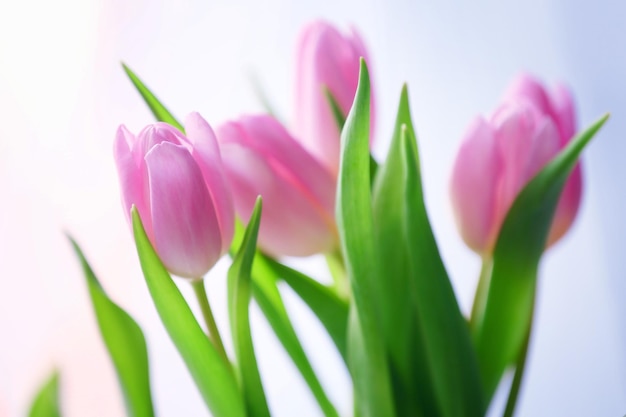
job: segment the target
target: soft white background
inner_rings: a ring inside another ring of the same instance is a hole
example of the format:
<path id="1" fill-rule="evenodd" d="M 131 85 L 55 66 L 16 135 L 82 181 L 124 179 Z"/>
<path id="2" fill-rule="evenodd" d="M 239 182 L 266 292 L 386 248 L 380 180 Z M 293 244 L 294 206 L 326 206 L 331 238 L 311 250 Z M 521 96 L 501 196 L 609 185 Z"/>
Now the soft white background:
<path id="1" fill-rule="evenodd" d="M 520 401 L 519 416 L 622 416 L 626 411 L 626 163 L 626 56 L 624 50 L 626 7 L 617 1 L 533 0 L 522 2 L 436 0 L 432 1 L 247 1 L 1 0 L 0 15 L 0 415 L 24 416 L 36 387 L 54 367 L 62 370 L 62 403 L 68 417 L 124 415 L 112 367 L 99 337 L 80 270 L 63 233 L 71 232 L 82 245 L 109 293 L 143 325 L 149 344 L 155 402 L 161 416 L 207 415 L 200 397 L 157 318 L 138 267 L 132 241 L 120 207 L 116 174 L 112 158 L 112 142 L 117 124 L 124 123 L 135 132 L 153 119 L 120 68 L 121 59 L 130 65 L 180 118 L 195 109 L 215 124 L 239 114 L 261 110 L 251 88 L 251 74 L 256 74 L 286 121 L 291 117 L 295 38 L 300 27 L 312 18 L 324 17 L 344 28 L 355 24 L 368 42 L 378 103 L 377 156 L 384 155 L 402 82 L 408 82 L 421 149 L 427 200 L 435 230 L 464 310 L 468 310 L 479 265 L 474 255 L 465 248 L 455 230 L 447 196 L 447 182 L 456 147 L 467 124 L 476 113 L 492 111 L 507 84 L 520 69 L 529 70 L 548 81 L 563 79 L 575 90 L 581 124 L 588 124 L 608 110 L 613 118 L 584 155 L 585 197 L 578 221 L 565 240 L 547 254 L 542 265 L 536 331 L 533 337 L 525 389 Z M 255 309 L 254 334 L 271 405 L 277 416 L 318 416 L 313 400 Z M 312 359 L 338 407 L 348 416 L 351 402 L 347 374 L 319 326 L 293 297 L 287 298 Z M 226 329 L 224 261 L 209 276 L 207 282 L 219 323 Z M 314 274 L 327 275 L 319 261 L 305 263 Z"/>

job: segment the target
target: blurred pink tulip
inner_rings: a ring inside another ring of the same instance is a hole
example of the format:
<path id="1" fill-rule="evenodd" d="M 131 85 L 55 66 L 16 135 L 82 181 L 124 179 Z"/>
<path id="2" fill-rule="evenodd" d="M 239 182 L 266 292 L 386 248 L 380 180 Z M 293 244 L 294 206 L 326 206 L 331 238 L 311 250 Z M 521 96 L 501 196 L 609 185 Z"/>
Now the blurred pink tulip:
<path id="1" fill-rule="evenodd" d="M 470 248 L 484 256 L 489 256 L 492 251 L 503 221 L 517 195 L 530 179 L 564 147 L 568 139 L 563 141 L 557 123 L 530 100 L 511 98 L 502 105 L 489 120 L 479 117 L 471 124 L 462 143 L 454 166 L 451 183 L 452 202 L 458 226 L 463 238 Z M 567 211 L 557 211 L 548 240 L 548 246 L 557 241 L 566 231 L 562 225 L 569 227 L 577 210 L 579 200 L 575 200 L 575 207 L 567 207 Z M 576 194 L 580 196 L 580 182 Z M 565 200 L 563 194 L 560 204 Z"/>
<path id="2" fill-rule="evenodd" d="M 259 246 L 270 255 L 305 256 L 332 250 L 338 241 L 334 218 L 335 182 L 330 172 L 302 147 L 273 117 L 262 115 L 241 117 L 238 121 L 225 123 L 216 130 L 227 176 L 233 193 L 237 214 L 244 219 L 250 217 L 257 195 L 263 196 L 263 211 L 259 235 Z"/>
<path id="3" fill-rule="evenodd" d="M 165 123 L 158 123 L 145 127 L 136 137 L 122 125 L 117 132 L 114 151 L 121 186 L 123 207 L 130 222 L 130 206 L 136 206 L 148 235 L 165 266 L 173 273 L 180 276 L 195 279 L 201 278 L 229 248 L 234 233 L 234 212 L 232 200 L 223 172 L 220 154 L 214 134 L 208 123 L 198 113 L 191 113 L 186 120 L 186 136 L 175 128 Z"/>
<path id="4" fill-rule="evenodd" d="M 295 135 L 305 148 L 310 152 L 336 176 L 339 168 L 340 138 L 340 131 L 325 92 L 325 88 L 332 94 L 345 117 L 348 113 L 353 102 L 358 82 L 360 56 L 370 64 L 364 44 L 356 30 L 352 29 L 350 33 L 344 36 L 335 28 L 325 21 L 315 21 L 306 26 L 302 31 L 298 42 L 296 60 L 296 74 Z M 371 107 L 372 132 L 374 127 L 374 100 L 372 94 Z"/>
<path id="5" fill-rule="evenodd" d="M 505 96 L 505 100 L 528 100 L 544 115 L 551 118 L 557 127 L 560 137 L 560 147 L 563 148 L 572 138 L 577 130 L 574 100 L 569 90 L 563 84 L 557 84 L 552 92 L 547 92 L 538 80 L 527 74 L 521 74 L 511 85 Z M 548 241 L 550 245 L 558 240 L 568 231 L 576 217 L 580 205 L 582 194 L 582 173 L 581 164 L 578 163 L 565 185 L 558 205 Z"/>

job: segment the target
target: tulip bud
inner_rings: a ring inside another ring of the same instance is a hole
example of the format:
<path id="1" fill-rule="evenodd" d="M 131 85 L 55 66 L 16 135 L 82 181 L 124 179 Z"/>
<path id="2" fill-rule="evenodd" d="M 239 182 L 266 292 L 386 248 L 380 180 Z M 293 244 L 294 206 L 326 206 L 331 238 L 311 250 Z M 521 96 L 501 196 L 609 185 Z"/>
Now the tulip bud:
<path id="1" fill-rule="evenodd" d="M 122 192 L 122 203 L 129 222 L 131 205 L 136 206 L 148 236 L 167 269 L 178 276 L 196 279 L 201 278 L 229 248 L 234 232 L 234 212 L 232 200 L 223 172 L 220 154 L 213 131 L 206 121 L 198 113 L 191 113 L 185 121 L 187 137 L 175 128 L 165 123 L 158 123 L 145 127 L 136 137 L 122 125 L 117 132 L 114 151 Z"/>
<path id="2" fill-rule="evenodd" d="M 337 234 L 334 218 L 335 184 L 333 176 L 288 133 L 282 125 L 269 115 L 245 116 L 234 122 L 228 122 L 216 130 L 226 172 L 233 194 L 237 214 L 242 218 L 247 218 L 251 215 L 257 195 L 262 195 L 264 208 L 258 238 L 259 246 L 268 253 L 275 256 L 306 256 L 335 249 Z"/>
<path id="3" fill-rule="evenodd" d="M 455 162 L 451 183 L 451 197 L 457 223 L 463 238 L 469 247 L 483 256 L 489 256 L 492 252 L 503 221 L 515 199 L 524 186 L 559 152 L 564 145 L 556 123 L 528 100 L 517 100 L 504 103 L 489 120 L 479 117 L 472 123 L 465 136 Z M 554 243 L 566 230 L 554 231 L 563 224 L 570 224 L 572 219 L 559 219 L 564 213 L 556 212 L 547 245 Z M 576 207 L 568 212 L 576 213 Z"/>
<path id="4" fill-rule="evenodd" d="M 533 104 L 543 115 L 549 117 L 558 128 L 560 140 L 560 147 L 564 148 L 577 131 L 574 101 L 570 92 L 565 86 L 558 84 L 551 93 L 545 90 L 538 80 L 526 74 L 521 74 L 513 83 L 505 95 L 505 99 L 512 100 L 526 100 Z M 581 164 L 577 163 L 564 188 L 558 204 L 548 240 L 549 244 L 556 242 L 567 232 L 575 219 L 579 209 L 582 195 L 582 173 Z"/>
<path id="5" fill-rule="evenodd" d="M 315 21 L 304 28 L 299 38 L 296 57 L 296 76 L 295 135 L 306 149 L 328 168 L 335 177 L 338 173 L 340 154 L 340 130 L 330 105 L 326 90 L 333 96 L 344 116 L 348 114 L 353 102 L 359 78 L 360 56 L 369 62 L 364 44 L 359 35 L 353 28 L 348 35 L 343 35 L 335 28 L 326 22 Z M 372 97 L 371 110 L 372 132 L 374 117 L 374 101 Z"/>

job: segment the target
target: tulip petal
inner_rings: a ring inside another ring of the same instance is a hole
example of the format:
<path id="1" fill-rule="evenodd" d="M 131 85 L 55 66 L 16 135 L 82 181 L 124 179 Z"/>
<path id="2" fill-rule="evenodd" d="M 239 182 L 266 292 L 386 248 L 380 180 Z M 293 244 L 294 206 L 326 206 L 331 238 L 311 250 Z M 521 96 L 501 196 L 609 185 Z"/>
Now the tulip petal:
<path id="1" fill-rule="evenodd" d="M 534 135 L 529 137 L 528 141 L 532 146 L 528 155 L 527 163 L 525 171 L 523 175 L 523 186 L 529 181 L 550 161 L 557 155 L 560 149 L 560 136 L 557 128 L 550 118 L 536 114 L 535 119 L 532 123 L 536 126 Z"/>
<path id="2" fill-rule="evenodd" d="M 190 153 L 182 146 L 166 142 L 154 146 L 145 158 L 148 170 L 151 208 L 156 249 L 167 268 L 176 275 L 191 278 L 201 278 L 220 258 L 222 245 L 219 227 L 215 211 L 201 172 Z"/>
<path id="3" fill-rule="evenodd" d="M 547 119 L 540 114 L 531 103 L 524 101 L 508 102 L 499 108 L 492 118 L 492 124 L 495 130 L 498 147 L 502 160 L 502 168 L 495 211 L 496 225 L 495 229 L 499 230 L 504 219 L 513 202 L 522 188 L 528 181 L 551 157 L 546 159 L 546 149 L 554 149 L 554 143 L 535 145 L 539 125 L 544 123 Z M 534 152 L 541 157 L 541 161 L 535 160 Z M 558 151 L 558 137 L 549 137 L 556 140 L 556 147 Z"/>
<path id="4" fill-rule="evenodd" d="M 563 85 L 559 84 L 555 88 L 550 98 L 551 103 L 553 110 L 553 114 L 554 120 L 557 125 L 561 135 L 561 147 L 564 147 L 572 138 L 576 132 L 576 122 L 574 101 L 570 91 Z"/>
<path id="5" fill-rule="evenodd" d="M 137 140 L 133 149 L 133 152 L 137 155 L 145 155 L 155 146 L 161 143 L 166 142 L 177 145 L 181 145 L 185 141 L 184 136 L 179 130 L 166 123 L 159 122 L 146 126 L 137 136 Z"/>
<path id="6" fill-rule="evenodd" d="M 353 102 L 358 80 L 360 57 L 366 55 L 362 39 L 353 33 L 352 37 L 344 36 L 331 25 L 323 21 L 316 21 L 305 27 L 299 40 L 296 67 L 297 81 L 295 90 L 296 94 L 295 106 L 296 132 L 303 145 L 336 176 L 339 165 L 339 138 L 340 132 L 325 93 L 324 88 L 329 91 L 345 115 L 349 112 Z"/>
<path id="7" fill-rule="evenodd" d="M 518 101 L 521 99 L 527 100 L 533 105 L 542 113 L 552 117 L 552 107 L 548 96 L 542 84 L 534 77 L 526 73 L 522 73 L 515 79 L 505 94 L 505 101 Z"/>
<path id="8" fill-rule="evenodd" d="M 251 145 L 246 132 L 240 123 L 228 123 L 219 127 L 217 133 L 225 169 L 232 191 L 238 215 L 243 218 L 248 218 L 251 214 L 258 194 L 263 197 L 264 211 L 259 234 L 259 245 L 267 252 L 273 255 L 305 256 L 331 249 L 336 240 L 334 224 L 323 210 L 319 210 L 319 203 L 315 204 L 307 193 L 300 187 L 294 186 L 294 183 L 279 165 L 272 165 L 275 161 L 261 153 Z M 305 164 L 298 169 L 311 173 Z"/>
<path id="9" fill-rule="evenodd" d="M 194 112 L 188 115 L 185 121 L 185 125 L 187 136 L 191 144 L 192 154 L 201 171 L 211 197 L 215 209 L 221 232 L 222 240 L 222 254 L 226 253 L 230 246 L 234 232 L 234 225 L 235 221 L 234 206 L 231 194 L 224 172 L 222 160 L 215 135 L 211 127 L 199 114 Z"/>
<path id="10" fill-rule="evenodd" d="M 119 175 L 123 209 L 129 225 L 131 221 L 130 212 L 132 205 L 135 205 L 144 223 L 148 236 L 153 238 L 152 227 L 152 223 L 148 205 L 149 197 L 144 186 L 147 180 L 146 176 L 144 163 L 142 155 L 132 151 L 137 139 L 124 125 L 120 125 L 117 131 L 114 146 L 114 157 Z"/>
<path id="11" fill-rule="evenodd" d="M 550 246 L 559 240 L 569 229 L 573 223 L 578 213 L 582 197 L 582 170 L 580 162 L 575 167 L 566 183 L 559 201 L 557 207 L 548 238 L 548 246 Z"/>
<path id="12" fill-rule="evenodd" d="M 267 161 L 275 173 L 279 175 L 301 194 L 309 199 L 310 204 L 319 211 L 322 216 L 326 217 L 329 224 L 334 224 L 335 191 L 336 187 L 334 178 L 331 173 L 298 143 L 277 120 L 270 116 L 260 115 L 241 117 L 239 124 L 242 134 L 239 139 L 245 141 L 245 145 L 257 152 Z"/>
<path id="13" fill-rule="evenodd" d="M 495 135 L 488 123 L 482 118 L 477 118 L 468 129 L 459 151 L 453 170 L 451 185 L 451 198 L 456 220 L 464 240 L 469 247 L 480 253 L 485 253 L 491 250 L 493 243 L 495 214 L 494 208 L 497 191 L 498 179 L 501 166 Z"/>

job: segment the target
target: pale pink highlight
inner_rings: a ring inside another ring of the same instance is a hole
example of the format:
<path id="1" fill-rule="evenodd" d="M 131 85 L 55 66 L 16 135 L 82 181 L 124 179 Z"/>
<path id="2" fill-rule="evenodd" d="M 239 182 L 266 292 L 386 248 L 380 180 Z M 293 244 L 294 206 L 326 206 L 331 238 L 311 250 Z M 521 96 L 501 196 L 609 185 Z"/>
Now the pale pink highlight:
<path id="1" fill-rule="evenodd" d="M 244 116 L 237 121 L 224 124 L 216 130 L 227 175 L 232 189 L 237 213 L 244 220 L 250 216 L 257 196 L 262 195 L 264 208 L 259 234 L 259 244 L 264 251 L 276 256 L 305 256 L 333 249 L 336 244 L 337 235 L 334 219 L 334 202 L 335 184 L 333 176 L 311 155 L 271 116 Z"/>
<path id="2" fill-rule="evenodd" d="M 297 44 L 295 103 L 295 125 L 294 130 L 296 137 L 310 153 L 323 163 L 332 174 L 336 176 L 339 168 L 340 131 L 324 90 L 326 89 L 332 94 L 345 117 L 351 108 L 358 83 L 361 56 L 370 64 L 368 54 L 360 36 L 353 27 L 349 34 L 343 35 L 334 27 L 325 21 L 314 21 L 303 28 Z M 372 92 L 370 117 L 371 121 L 371 131 L 374 130 L 375 116 L 375 100 Z"/>

